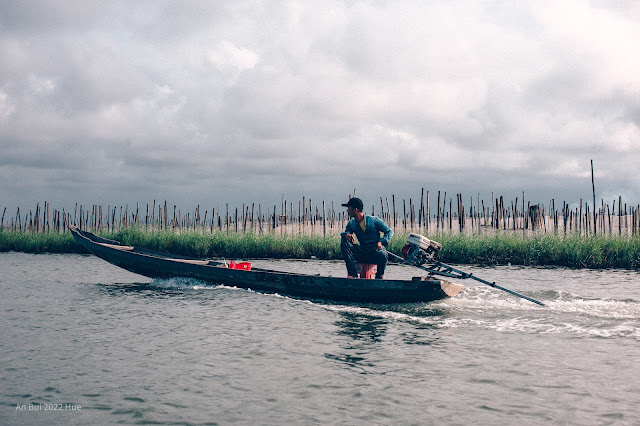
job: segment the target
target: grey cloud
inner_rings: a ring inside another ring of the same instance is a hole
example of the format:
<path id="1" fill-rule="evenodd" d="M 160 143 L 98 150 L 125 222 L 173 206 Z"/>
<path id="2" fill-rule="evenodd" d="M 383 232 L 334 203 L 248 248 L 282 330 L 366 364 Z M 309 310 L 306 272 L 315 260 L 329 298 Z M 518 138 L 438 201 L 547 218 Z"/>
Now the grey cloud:
<path id="1" fill-rule="evenodd" d="M 616 55 L 621 43 L 634 44 L 620 35 L 634 34 L 633 4 L 597 5 L 608 12 L 591 16 L 602 29 L 613 23 L 621 29 L 599 45 L 584 44 L 579 53 L 572 53 L 579 38 L 534 5 L 472 4 L 403 1 L 390 3 L 303 2 L 297 5 L 277 2 L 112 2 L 98 6 L 85 2 L 3 2 L 0 27 L 0 177 L 21 176 L 0 189 L 0 198 L 14 203 L 50 193 L 64 200 L 102 196 L 110 201 L 168 197 L 187 202 L 260 198 L 269 202 L 283 193 L 342 197 L 357 187 L 369 197 L 425 187 L 475 193 L 490 191 L 526 192 L 546 199 L 556 194 L 579 199 L 585 191 L 578 188 L 591 158 L 595 159 L 602 193 L 621 191 L 637 197 L 638 182 L 633 173 L 640 144 L 639 64 Z M 589 6 L 574 4 L 586 14 Z"/>
<path id="2" fill-rule="evenodd" d="M 68 30 L 89 29 L 101 22 L 106 16 L 110 16 L 115 8 L 111 2 L 104 3 L 78 2 L 71 0 L 64 0 L 53 2 L 44 0 L 40 1 L 29 0 L 25 1 L 7 0 L 2 2 L 2 12 L 0 16 L 0 27 L 9 32 L 29 36 L 33 34 L 55 32 Z"/>

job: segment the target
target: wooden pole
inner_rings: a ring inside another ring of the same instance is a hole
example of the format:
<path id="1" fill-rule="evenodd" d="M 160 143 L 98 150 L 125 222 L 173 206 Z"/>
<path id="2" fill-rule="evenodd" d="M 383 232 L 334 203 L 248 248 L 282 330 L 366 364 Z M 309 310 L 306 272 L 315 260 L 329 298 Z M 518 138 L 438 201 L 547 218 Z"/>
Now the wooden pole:
<path id="1" fill-rule="evenodd" d="M 326 209 L 325 202 L 323 199 L 322 203 L 323 209 L 323 235 L 326 236 Z"/>
<path id="2" fill-rule="evenodd" d="M 452 214 L 452 198 L 450 198 L 449 205 L 449 229 L 451 232 L 452 228 L 452 222 L 453 219 Z"/>
<path id="3" fill-rule="evenodd" d="M 598 234 L 597 233 L 596 216 L 595 191 L 594 178 L 593 160 L 591 160 L 591 169 L 592 185 L 593 205 L 593 213 L 594 231 L 594 235 Z"/>
<path id="4" fill-rule="evenodd" d="M 397 219 L 396 212 L 395 199 L 395 195 L 392 195 L 392 202 L 393 214 L 393 218 L 394 230 L 397 226 L 397 222 L 396 217 Z"/>
<path id="5" fill-rule="evenodd" d="M 274 204 L 273 217 L 273 222 L 272 229 L 275 230 L 276 228 L 276 210 L 277 206 L 275 205 Z"/>
<path id="6" fill-rule="evenodd" d="M 426 231 L 428 234 L 429 230 L 430 214 L 429 195 L 429 191 L 427 191 L 426 200 L 426 210 L 425 214 L 426 222 Z"/>
<path id="7" fill-rule="evenodd" d="M 622 227 L 622 207 L 621 196 L 619 196 L 618 205 L 618 219 L 619 231 L 619 235 L 621 235 Z"/>
<path id="8" fill-rule="evenodd" d="M 440 210 L 441 206 L 440 199 L 440 191 L 438 191 L 437 202 L 437 209 L 436 220 L 437 230 L 441 229 L 440 228 Z"/>
<path id="9" fill-rule="evenodd" d="M 421 191 L 421 199 L 419 208 L 418 213 L 418 227 L 419 231 L 422 227 L 424 218 L 424 188 L 422 188 Z"/>
<path id="10" fill-rule="evenodd" d="M 403 199 L 403 220 L 404 228 L 406 231 L 407 227 L 407 220 L 406 205 L 406 201 L 407 200 Z"/>

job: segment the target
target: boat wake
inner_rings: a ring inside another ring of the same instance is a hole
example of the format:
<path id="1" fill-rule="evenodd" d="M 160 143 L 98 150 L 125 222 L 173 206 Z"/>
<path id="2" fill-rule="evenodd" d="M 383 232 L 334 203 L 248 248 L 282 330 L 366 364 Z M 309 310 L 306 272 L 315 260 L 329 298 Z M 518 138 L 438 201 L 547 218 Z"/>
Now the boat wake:
<path id="1" fill-rule="evenodd" d="M 219 287 L 218 285 L 214 285 L 207 283 L 203 281 L 191 278 L 174 277 L 176 278 L 159 279 L 155 279 L 149 283 L 149 286 L 155 288 L 163 290 L 172 289 L 180 289 L 184 290 L 191 289 L 207 289 Z"/>
<path id="2" fill-rule="evenodd" d="M 565 291 L 549 290 L 526 293 L 547 305 L 543 307 L 485 286 L 466 287 L 458 297 L 433 302 L 380 305 L 372 304 L 354 304 L 304 300 L 276 294 L 269 294 L 264 296 L 283 299 L 297 304 L 301 303 L 342 314 L 349 314 L 395 322 L 421 324 L 436 328 L 467 328 L 493 330 L 503 333 L 564 334 L 576 337 L 617 338 L 629 338 L 640 341 L 640 302 L 630 299 L 621 300 L 611 299 L 590 299 Z M 199 291 L 224 290 L 248 291 L 239 288 L 213 284 L 190 278 L 154 279 L 148 286 L 162 291 L 189 290 Z"/>
<path id="3" fill-rule="evenodd" d="M 155 279 L 148 284 L 150 288 L 152 288 L 163 291 L 172 290 L 184 290 L 207 291 L 224 289 L 223 290 L 239 291 L 255 293 L 253 290 L 220 284 L 211 283 L 193 278 L 175 277 L 176 278 Z"/>
<path id="4" fill-rule="evenodd" d="M 466 287 L 460 296 L 435 302 L 419 304 L 380 305 L 374 306 L 323 305 L 325 309 L 333 311 L 408 323 L 425 324 L 435 328 L 449 329 L 482 329 L 505 333 L 557 334 L 573 337 L 602 338 L 618 338 L 640 340 L 640 303 L 634 300 L 596 299 L 588 299 L 563 291 L 545 291 L 530 295 L 544 301 L 545 307 L 498 292 L 490 287 Z"/>
<path id="5" fill-rule="evenodd" d="M 596 318 L 640 320 L 640 302 L 630 299 L 618 300 L 613 298 L 609 299 L 586 298 L 582 296 L 565 291 L 553 290 L 530 292 L 531 296 L 543 301 L 547 307 L 540 307 L 525 300 L 515 298 L 487 287 L 466 287 L 458 298 L 451 299 L 446 302 L 462 307 L 481 310 L 495 310 L 499 308 L 509 311 L 520 311 L 549 312 L 582 315 Z"/>

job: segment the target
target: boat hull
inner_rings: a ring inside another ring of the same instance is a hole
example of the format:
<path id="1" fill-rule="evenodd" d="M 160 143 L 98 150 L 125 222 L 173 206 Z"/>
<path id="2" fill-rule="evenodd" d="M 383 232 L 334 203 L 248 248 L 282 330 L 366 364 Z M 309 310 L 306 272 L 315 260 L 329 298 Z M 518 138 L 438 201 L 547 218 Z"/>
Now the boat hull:
<path id="1" fill-rule="evenodd" d="M 223 263 L 139 249 L 101 238 L 93 234 L 70 227 L 71 232 L 76 242 L 103 260 L 131 272 L 151 278 L 187 277 L 217 284 L 310 299 L 366 303 L 393 303 L 426 302 L 455 296 L 462 290 L 463 286 L 443 280 L 415 277 L 410 280 L 379 280 L 347 278 L 291 273 L 255 268 L 250 270 L 227 269 Z"/>

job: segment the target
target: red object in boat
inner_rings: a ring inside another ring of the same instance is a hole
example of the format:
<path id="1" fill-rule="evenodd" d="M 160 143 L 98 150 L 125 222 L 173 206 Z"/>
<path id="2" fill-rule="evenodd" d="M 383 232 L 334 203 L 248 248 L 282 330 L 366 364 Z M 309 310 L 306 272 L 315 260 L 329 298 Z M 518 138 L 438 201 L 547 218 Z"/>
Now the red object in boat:
<path id="1" fill-rule="evenodd" d="M 361 278 L 368 279 L 372 279 L 374 278 L 377 271 L 377 265 L 375 264 L 369 264 L 357 263 L 356 265 L 357 271 L 360 277 Z"/>
<path id="2" fill-rule="evenodd" d="M 251 270 L 251 263 L 249 262 L 236 262 L 232 260 L 230 260 L 229 264 L 229 268 L 231 269 L 250 270 Z"/>

